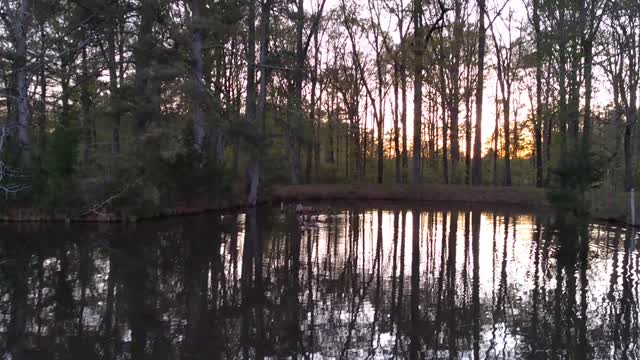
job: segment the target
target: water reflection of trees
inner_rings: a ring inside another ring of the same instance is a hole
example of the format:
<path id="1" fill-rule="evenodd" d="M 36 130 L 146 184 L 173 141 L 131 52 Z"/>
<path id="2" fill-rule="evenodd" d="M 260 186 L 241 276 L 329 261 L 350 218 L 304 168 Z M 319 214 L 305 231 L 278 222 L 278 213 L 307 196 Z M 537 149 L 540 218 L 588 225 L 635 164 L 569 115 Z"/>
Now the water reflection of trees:
<path id="1" fill-rule="evenodd" d="M 592 225 L 568 217 L 551 219 L 500 213 L 355 209 L 312 216 L 298 214 L 292 208 L 282 211 L 251 210 L 246 214 L 187 218 L 175 221 L 124 226 L 5 226 L 0 244 L 0 326 L 2 351 L 16 359 L 80 358 L 85 359 L 174 359 L 296 357 L 374 358 L 385 357 L 414 358 L 531 358 L 568 357 L 579 358 L 638 357 L 638 259 L 635 232 L 611 226 Z"/>

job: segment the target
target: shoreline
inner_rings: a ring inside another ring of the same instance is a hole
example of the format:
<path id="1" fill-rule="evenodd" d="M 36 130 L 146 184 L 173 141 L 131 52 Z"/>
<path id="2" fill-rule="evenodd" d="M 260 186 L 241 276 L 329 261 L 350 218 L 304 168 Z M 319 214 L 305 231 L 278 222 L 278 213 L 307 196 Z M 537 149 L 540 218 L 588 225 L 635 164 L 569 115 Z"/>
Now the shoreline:
<path id="1" fill-rule="evenodd" d="M 455 208 L 507 208 L 533 212 L 547 211 L 553 209 L 549 203 L 544 189 L 532 187 L 476 186 L 460 185 L 418 185 L 396 184 L 350 184 L 346 185 L 292 185 L 276 187 L 259 201 L 259 205 L 300 202 L 325 202 L 338 201 L 363 203 L 369 201 L 384 202 L 414 206 L 419 208 L 436 206 Z M 28 208 L 20 208 L 0 211 L 0 223 L 41 223 L 54 222 L 77 223 L 132 223 L 218 212 L 242 211 L 246 209 L 245 205 L 236 201 L 224 201 L 219 204 L 190 203 L 177 205 L 172 208 L 162 208 L 140 215 L 124 209 L 118 209 L 114 211 L 98 212 L 87 215 L 72 215 L 81 211 L 75 210 Z M 612 196 L 606 193 L 601 200 L 595 195 L 593 200 L 599 205 L 593 206 L 591 218 L 595 220 L 613 222 L 631 225 L 627 213 L 623 207 L 619 206 L 621 196 Z"/>
<path id="2" fill-rule="evenodd" d="M 497 187 L 483 186 L 449 185 L 363 184 L 355 184 L 351 185 L 310 185 L 286 186 L 277 188 L 272 192 L 271 196 L 274 201 L 290 202 L 297 201 L 313 201 L 332 200 L 355 201 L 390 201 L 442 203 L 452 203 L 464 205 L 479 204 L 488 206 L 495 205 L 520 207 L 535 210 L 544 209 L 550 207 L 543 189 L 539 189 L 532 187 Z"/>

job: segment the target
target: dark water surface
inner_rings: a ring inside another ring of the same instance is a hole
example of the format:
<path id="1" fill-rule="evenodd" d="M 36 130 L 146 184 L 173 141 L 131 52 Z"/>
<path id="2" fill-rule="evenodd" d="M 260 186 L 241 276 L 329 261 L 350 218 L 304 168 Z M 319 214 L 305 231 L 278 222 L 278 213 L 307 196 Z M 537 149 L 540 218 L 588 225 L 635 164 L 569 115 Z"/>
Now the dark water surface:
<path id="1" fill-rule="evenodd" d="M 639 358 L 638 313 L 640 260 L 635 232 L 620 227 L 504 211 L 415 210 L 382 205 L 382 209 L 342 206 L 322 209 L 315 215 L 298 215 L 292 208 L 255 210 L 246 214 L 210 215 L 128 225 L 2 225 L 0 235 L 0 359 L 261 359 L 518 358 Z"/>

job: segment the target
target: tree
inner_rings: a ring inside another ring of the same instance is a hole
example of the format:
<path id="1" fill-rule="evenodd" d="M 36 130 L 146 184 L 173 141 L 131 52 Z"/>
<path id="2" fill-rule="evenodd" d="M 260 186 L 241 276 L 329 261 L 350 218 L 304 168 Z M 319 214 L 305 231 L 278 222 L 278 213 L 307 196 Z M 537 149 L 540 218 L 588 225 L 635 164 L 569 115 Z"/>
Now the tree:
<path id="1" fill-rule="evenodd" d="M 14 113 L 13 117 L 16 124 L 16 139 L 20 154 L 19 157 L 21 167 L 28 169 L 31 164 L 31 112 L 29 92 L 29 87 L 30 75 L 28 65 L 29 61 L 28 54 L 29 50 L 28 45 L 28 38 L 32 23 L 32 4 L 31 0 L 20 0 L 12 7 L 8 1 L 3 2 L 2 10 L 4 23 L 13 47 L 12 62 L 11 68 L 13 75 L 11 93 L 13 101 L 12 109 Z"/>
<path id="2" fill-rule="evenodd" d="M 413 183 L 418 184 L 422 182 L 421 163 L 421 151 L 422 115 L 422 64 L 425 46 L 423 38 L 423 28 L 422 21 L 423 17 L 422 0 L 413 0 L 413 13 L 414 35 L 413 53 L 414 55 L 414 67 L 413 71 L 414 75 L 413 128 L 413 150 L 412 165 Z"/>
<path id="3" fill-rule="evenodd" d="M 295 58 L 294 67 L 292 73 L 292 87 L 290 116 L 292 121 L 291 126 L 294 133 L 290 139 L 291 143 L 290 145 L 292 157 L 291 180 L 291 184 L 299 184 L 301 175 L 301 144 L 298 138 L 303 130 L 303 98 L 302 93 L 304 77 L 304 68 L 307 55 L 310 44 L 315 32 L 318 31 L 319 22 L 323 12 L 326 0 L 322 0 L 317 12 L 313 17 L 311 26 L 305 39 L 304 28 L 305 19 L 304 4 L 304 0 L 297 0 L 297 11 L 295 17 Z"/>
<path id="4" fill-rule="evenodd" d="M 452 53 L 452 57 L 449 68 L 449 77 L 451 81 L 450 115 L 451 117 L 451 155 L 454 178 L 456 182 L 458 165 L 460 158 L 459 133 L 460 95 L 460 80 L 461 50 L 464 40 L 463 6 L 467 4 L 461 0 L 457 0 L 453 2 L 455 15 L 453 25 Z"/>
<path id="5" fill-rule="evenodd" d="M 137 41 L 133 52 L 135 69 L 134 81 L 134 85 L 136 100 L 136 106 L 134 112 L 135 123 L 134 128 L 139 137 L 143 133 L 150 121 L 160 113 L 159 108 L 159 104 L 160 90 L 158 80 L 154 75 L 157 70 L 157 63 L 158 59 L 154 56 L 157 52 L 156 45 L 156 34 L 153 30 L 160 11 L 160 4 L 158 0 L 141 0 L 140 9 L 140 22 L 137 29 Z"/>
<path id="6" fill-rule="evenodd" d="M 413 159 L 412 163 L 413 181 L 416 185 L 422 182 L 422 169 L 421 165 L 422 149 L 422 100 L 423 94 L 422 90 L 423 84 L 423 61 L 425 49 L 435 31 L 442 29 L 442 23 L 448 10 L 442 1 L 438 2 L 437 16 L 433 22 L 428 28 L 423 24 L 424 12 L 423 6 L 421 0 L 413 0 L 413 13 L 414 37 L 413 41 L 414 69 L 414 105 L 413 134 Z"/>
<path id="7" fill-rule="evenodd" d="M 486 32 L 484 20 L 486 12 L 485 0 L 477 0 L 478 10 L 478 47 L 477 70 L 477 77 L 475 99 L 476 97 L 476 112 L 475 121 L 474 144 L 472 168 L 472 185 L 482 185 L 482 117 L 483 101 L 484 79 L 484 64 L 486 37 Z"/>
<path id="8" fill-rule="evenodd" d="M 492 36 L 496 53 L 496 62 L 497 77 L 501 98 L 502 112 L 503 116 L 504 148 L 505 167 L 504 174 L 504 185 L 508 186 L 512 186 L 511 169 L 511 136 L 510 127 L 511 105 L 512 87 L 517 70 L 514 65 L 514 53 L 516 45 L 511 37 L 513 32 L 511 26 L 513 13 L 510 9 L 506 24 L 508 35 L 506 46 L 500 35 L 500 42 L 495 33 L 493 23 L 491 29 Z M 495 114 L 498 115 L 498 107 Z M 495 150 L 497 153 L 497 146 Z"/>
<path id="9" fill-rule="evenodd" d="M 202 5 L 200 0 L 191 0 L 190 4 L 191 10 L 191 78 L 193 90 L 192 101 L 192 128 L 194 143 L 194 150 L 201 155 L 204 151 L 204 145 L 206 132 L 205 127 L 204 111 L 205 107 L 205 100 L 208 95 L 205 88 L 203 74 L 204 70 L 203 57 L 203 46 L 204 36 L 201 22 L 205 21 L 201 16 L 202 10 Z"/>
<path id="10" fill-rule="evenodd" d="M 634 185 L 633 173 L 634 151 L 632 143 L 637 119 L 637 106 L 640 77 L 638 73 L 638 65 L 640 58 L 637 46 L 640 41 L 640 33 L 638 29 L 638 20 L 639 10 L 635 7 L 616 6 L 613 10 L 612 20 L 610 24 L 611 31 L 610 35 L 618 51 L 614 53 L 608 51 L 609 59 L 609 73 L 614 91 L 614 101 L 619 103 L 614 104 L 619 115 L 624 115 L 625 119 L 623 132 L 624 166 L 624 187 L 626 191 L 632 189 Z"/>
<path id="11" fill-rule="evenodd" d="M 256 17 L 255 0 L 249 0 L 247 4 L 247 27 L 248 31 L 247 36 L 246 54 L 247 68 L 246 95 L 246 105 L 245 116 L 247 123 L 254 127 L 254 131 L 258 126 L 256 116 L 256 83 L 255 79 L 256 65 L 255 43 L 256 39 L 255 23 Z M 257 199 L 258 184 L 259 178 L 259 165 L 256 159 L 251 159 L 251 163 L 249 167 L 247 176 L 248 180 L 247 203 L 250 207 L 255 206 Z"/>
<path id="12" fill-rule="evenodd" d="M 534 133 L 535 143 L 536 165 L 536 187 L 542 187 L 543 183 L 542 145 L 542 133 L 541 129 L 542 125 L 542 69 L 543 64 L 542 41 L 542 35 L 540 21 L 540 5 L 539 0 L 533 0 L 533 23 L 535 35 L 536 59 L 536 72 L 535 76 L 536 86 L 536 92 L 535 127 Z M 560 91 L 564 91 L 562 87 Z"/>

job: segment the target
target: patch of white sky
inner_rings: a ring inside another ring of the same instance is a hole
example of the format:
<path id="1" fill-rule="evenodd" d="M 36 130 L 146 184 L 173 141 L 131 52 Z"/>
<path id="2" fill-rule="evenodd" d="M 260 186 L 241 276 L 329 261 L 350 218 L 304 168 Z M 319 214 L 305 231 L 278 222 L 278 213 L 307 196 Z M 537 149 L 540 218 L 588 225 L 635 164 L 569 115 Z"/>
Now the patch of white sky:
<path id="1" fill-rule="evenodd" d="M 499 43 L 506 46 L 520 37 L 528 36 L 527 31 L 529 27 L 528 0 L 488 0 L 485 23 L 487 27 L 483 101 L 482 130 L 483 152 L 493 147 L 493 138 L 496 125 L 496 96 L 500 96 L 497 79 L 495 46 L 491 26 Z M 513 122 L 524 123 L 530 115 L 535 95 L 535 82 L 533 69 L 519 71 L 519 78 L 514 81 L 512 87 L 511 119 L 513 128 Z M 603 107 L 610 103 L 612 99 L 610 88 L 605 81 L 605 76 L 598 67 L 594 67 L 594 81 L 592 105 L 594 108 Z M 400 40 L 397 17 L 388 11 L 383 4 L 393 2 L 388 0 L 373 0 L 375 5 L 380 11 L 380 20 L 382 29 L 391 35 L 394 44 L 398 44 Z M 369 33 L 357 39 L 357 48 L 368 58 L 369 64 L 373 67 L 374 47 L 373 33 Z M 385 103 L 384 130 L 386 134 L 393 130 L 393 108 L 391 104 L 394 94 L 390 88 L 386 92 Z M 407 86 L 407 131 L 409 140 L 413 131 L 413 85 L 410 80 Z M 371 16 L 367 0 L 344 0 L 348 4 L 356 4 L 358 11 L 358 17 L 367 21 Z M 368 129 L 375 129 L 372 105 L 365 100 L 366 94 L 362 91 L 361 114 L 365 114 L 365 103 L 368 107 L 366 116 Z M 331 53 L 333 45 L 329 42 L 327 34 L 323 34 L 321 40 L 324 44 L 321 50 L 321 62 L 334 61 Z M 410 7 L 412 0 L 402 0 L 406 10 L 404 27 L 409 29 L 408 33 L 412 32 Z M 324 11 L 325 15 L 340 8 L 343 0 L 326 0 Z M 469 0 L 468 11 L 468 21 L 475 23 L 477 19 L 477 9 L 475 0 Z M 315 13 L 323 0 L 305 0 L 305 11 Z M 339 37 L 342 45 L 349 51 L 351 44 L 344 27 Z M 460 106 L 461 115 L 460 122 L 460 142 L 464 141 L 464 105 L 461 101 Z M 429 115 L 426 101 L 423 100 L 423 124 L 425 124 Z M 475 122 L 475 90 L 471 108 L 472 123 Z M 374 76 L 369 77 L 372 92 L 376 95 Z M 502 109 L 499 109 L 498 125 L 501 129 L 503 125 Z M 523 130 L 522 136 L 531 138 L 531 134 Z M 454 17 L 451 10 L 446 16 Z M 441 126 L 441 117 L 438 121 L 438 126 Z M 426 79 L 424 87 L 430 80 Z M 399 4 L 401 0 L 396 0 L 395 3 Z M 460 149 L 464 153 L 464 145 Z"/>

